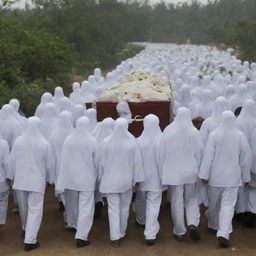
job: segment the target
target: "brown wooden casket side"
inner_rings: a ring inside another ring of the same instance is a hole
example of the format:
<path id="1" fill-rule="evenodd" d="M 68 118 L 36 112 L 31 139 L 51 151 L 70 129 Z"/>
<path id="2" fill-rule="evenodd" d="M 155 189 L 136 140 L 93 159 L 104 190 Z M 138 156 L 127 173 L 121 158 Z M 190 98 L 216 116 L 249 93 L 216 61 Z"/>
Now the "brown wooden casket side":
<path id="1" fill-rule="evenodd" d="M 160 126 L 162 130 L 168 125 L 169 125 L 172 117 L 170 112 L 171 108 L 171 101 L 148 101 L 146 102 L 141 102 L 137 103 L 133 102 L 128 102 L 133 118 L 138 115 L 143 118 L 149 114 L 153 114 L 159 117 L 160 122 Z M 108 117 L 112 117 L 113 119 L 117 119 L 118 115 L 116 110 L 116 106 L 119 102 L 105 102 L 101 101 L 96 103 L 97 117 L 98 121 L 102 121 L 104 119 Z M 135 121 L 129 125 L 129 130 L 135 137 L 139 137 L 143 130 L 143 122 L 135 122 Z"/>

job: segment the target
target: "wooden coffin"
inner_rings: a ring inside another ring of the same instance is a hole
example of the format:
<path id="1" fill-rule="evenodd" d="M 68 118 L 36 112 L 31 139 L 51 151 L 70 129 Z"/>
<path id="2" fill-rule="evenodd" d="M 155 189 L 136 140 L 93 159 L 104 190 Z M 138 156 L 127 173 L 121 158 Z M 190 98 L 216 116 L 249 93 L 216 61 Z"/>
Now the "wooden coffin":
<path id="1" fill-rule="evenodd" d="M 128 102 L 130 109 L 132 113 L 133 120 L 137 116 L 144 118 L 147 114 L 153 114 L 159 117 L 161 130 L 162 129 L 163 131 L 165 127 L 169 125 L 173 118 L 172 114 L 171 101 L 147 101 L 143 102 Z M 104 101 L 100 101 L 96 103 L 97 115 L 98 121 L 102 121 L 104 119 L 108 117 L 112 117 L 113 119 L 117 119 L 118 115 L 116 110 L 116 106 L 119 102 Z M 139 137 L 143 130 L 143 121 L 133 121 L 129 126 L 129 130 L 135 137 Z"/>

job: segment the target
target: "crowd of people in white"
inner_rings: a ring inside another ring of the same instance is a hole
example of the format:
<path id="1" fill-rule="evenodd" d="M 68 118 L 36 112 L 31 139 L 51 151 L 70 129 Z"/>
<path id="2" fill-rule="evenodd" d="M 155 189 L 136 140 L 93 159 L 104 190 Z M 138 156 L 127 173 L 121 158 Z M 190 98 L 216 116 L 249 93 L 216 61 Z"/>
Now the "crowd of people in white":
<path id="1" fill-rule="evenodd" d="M 198 228 L 200 221 L 200 205 L 205 204 L 209 232 L 216 234 L 221 247 L 228 247 L 234 213 L 249 227 L 253 220 L 252 214 L 256 212 L 256 64 L 241 61 L 231 54 L 231 50 L 222 51 L 207 46 L 175 45 L 158 45 L 146 44 L 146 49 L 134 57 L 123 62 L 103 78 L 100 69 L 95 69 L 94 75 L 89 76 L 88 81 L 73 84 L 73 91 L 69 97 L 65 96 L 61 87 L 55 88 L 54 96 L 48 92 L 44 93 L 33 117 L 26 118 L 19 113 L 19 100 L 13 99 L 1 108 L 0 116 L 0 224 L 5 224 L 7 215 L 9 188 L 13 191 L 14 202 L 18 205 L 26 252 L 38 248 L 37 234 L 41 224 L 43 213 L 44 196 L 47 183 L 54 184 L 56 195 L 64 209 L 64 221 L 66 229 L 75 231 L 76 247 L 83 247 L 89 244 L 88 235 L 93 224 L 94 213 L 98 214 L 103 205 L 103 196 L 107 201 L 111 244 L 118 247 L 125 236 L 133 192 L 136 191 L 135 207 L 137 224 L 146 228 L 144 232 L 146 244 L 151 246 L 155 243 L 160 227 L 158 220 L 163 191 L 167 190 L 173 224 L 173 237 L 179 241 L 183 241 L 187 228 L 193 241 L 201 240 Z M 141 136 L 136 139 L 128 130 L 130 119 L 121 117 L 116 120 L 107 118 L 97 123 L 97 114 L 94 108 L 86 109 L 85 103 L 93 102 L 108 88 L 115 84 L 123 77 L 137 70 L 155 74 L 172 82 L 174 121 L 162 131 L 159 126 L 159 118 L 151 113 L 143 119 L 144 129 Z M 198 117 L 205 119 L 199 132 L 193 125 L 191 120 Z"/>

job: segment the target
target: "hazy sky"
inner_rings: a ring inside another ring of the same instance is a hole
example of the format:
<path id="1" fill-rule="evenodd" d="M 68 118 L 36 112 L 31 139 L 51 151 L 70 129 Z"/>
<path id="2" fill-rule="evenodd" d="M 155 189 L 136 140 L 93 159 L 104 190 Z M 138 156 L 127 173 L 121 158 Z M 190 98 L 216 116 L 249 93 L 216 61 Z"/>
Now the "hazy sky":
<path id="1" fill-rule="evenodd" d="M 165 0 L 166 3 L 178 3 L 181 2 L 179 3 L 187 2 L 188 3 L 192 1 L 190 0 Z M 152 4 L 153 3 L 156 3 L 162 1 L 160 0 L 150 0 Z M 199 0 L 199 2 L 205 3 L 208 1 L 206 0 Z"/>
<path id="2" fill-rule="evenodd" d="M 30 0 L 20 0 L 15 6 L 15 7 L 19 7 L 24 8 L 26 1 L 29 3 L 32 1 Z M 175 3 L 175 4 L 180 2 L 181 3 L 186 2 L 188 3 L 192 1 L 190 0 L 165 0 L 166 3 Z M 160 0 L 150 0 L 151 3 L 156 3 L 162 1 Z M 206 0 L 199 0 L 200 2 L 205 3 L 208 1 Z"/>

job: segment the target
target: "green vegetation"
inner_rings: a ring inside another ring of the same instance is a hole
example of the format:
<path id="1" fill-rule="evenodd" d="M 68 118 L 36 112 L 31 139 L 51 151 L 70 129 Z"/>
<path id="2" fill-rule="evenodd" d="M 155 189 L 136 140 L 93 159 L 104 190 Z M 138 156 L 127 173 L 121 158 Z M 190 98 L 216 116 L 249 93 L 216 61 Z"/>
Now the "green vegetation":
<path id="1" fill-rule="evenodd" d="M 92 73 L 93 69 L 97 67 L 108 70 L 115 66 L 123 60 L 138 53 L 142 48 L 127 43 L 137 41 L 166 42 L 180 43 L 207 44 L 215 45 L 223 43 L 229 46 L 238 47 L 243 59 L 256 62 L 256 0 L 209 0 L 207 5 L 203 5 L 194 0 L 191 5 L 185 3 L 176 5 L 161 3 L 152 6 L 145 0 L 138 1 L 128 0 L 124 1 L 110 0 L 34 0 L 35 7 L 31 9 L 17 10 L 9 8 L 14 0 L 0 0 L 0 105 L 5 104 L 12 96 L 22 101 L 22 107 L 27 114 L 32 114 L 43 92 L 48 91 L 52 92 L 55 86 L 61 86 L 68 92 L 73 76 L 78 75 L 85 77 Z"/>

